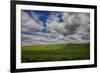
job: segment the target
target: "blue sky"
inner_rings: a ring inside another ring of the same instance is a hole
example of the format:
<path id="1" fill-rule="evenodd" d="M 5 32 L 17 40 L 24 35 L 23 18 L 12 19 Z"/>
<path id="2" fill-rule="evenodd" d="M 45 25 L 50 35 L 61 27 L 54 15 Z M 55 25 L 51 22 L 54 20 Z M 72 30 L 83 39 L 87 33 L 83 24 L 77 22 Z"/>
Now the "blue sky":
<path id="1" fill-rule="evenodd" d="M 26 12 L 33 18 L 31 12 L 35 12 L 35 13 L 40 15 L 39 20 L 40 20 L 44 23 L 45 23 L 47 19 L 51 12 L 49 11 L 37 11 L 33 10 L 35 11 L 31 10 L 23 10 Z"/>
<path id="2" fill-rule="evenodd" d="M 22 10 L 21 12 L 22 16 L 21 14 L 22 30 L 21 29 L 22 38 L 22 43 L 24 39 L 24 41 L 28 41 L 28 44 L 30 40 L 34 45 L 36 41 L 39 43 L 48 42 L 49 44 L 49 42 L 53 43 L 54 42 L 58 43 L 59 40 L 61 43 L 65 43 L 66 41 L 66 43 L 70 42 L 72 43 L 84 41 L 86 42 L 90 40 L 90 31 L 89 33 L 90 27 L 90 17 L 89 13 L 85 13 L 71 12 L 64 12 L 48 11 L 44 11 L 28 10 Z M 42 41 L 42 42 L 39 41 L 43 40 Z M 55 40 L 52 40 L 53 39 Z M 53 41 L 50 41 L 51 40 Z"/>

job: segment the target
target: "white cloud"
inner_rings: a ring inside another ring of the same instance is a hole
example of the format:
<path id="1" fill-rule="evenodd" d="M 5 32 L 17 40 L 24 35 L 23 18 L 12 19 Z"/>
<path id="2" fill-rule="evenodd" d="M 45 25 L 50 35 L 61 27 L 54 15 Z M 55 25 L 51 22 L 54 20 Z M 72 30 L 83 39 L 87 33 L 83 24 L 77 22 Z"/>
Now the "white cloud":
<path id="1" fill-rule="evenodd" d="M 88 27 L 90 26 L 90 22 L 89 24 L 90 20 L 89 17 L 90 19 L 89 14 L 85 13 L 75 13 L 69 14 L 71 13 L 68 14 L 67 12 L 67 17 L 64 12 L 63 18 L 64 22 L 66 25 L 65 26 L 68 32 L 68 29 L 70 33 L 71 32 L 73 34 L 79 32 L 80 33 L 84 33 L 85 31 L 88 32 L 85 30 L 89 30 L 89 28 Z M 64 17 L 64 15 L 65 15 L 65 16 Z"/>
<path id="2" fill-rule="evenodd" d="M 46 25 L 47 30 L 54 33 L 64 32 L 65 31 L 64 28 L 65 23 L 61 22 L 59 22 L 60 18 L 58 18 L 58 17 L 54 15 L 50 15 L 47 20 Z M 60 30 L 60 31 L 59 32 L 59 30 Z"/>
<path id="3" fill-rule="evenodd" d="M 29 16 L 27 12 L 21 11 L 21 19 L 22 31 L 29 31 L 33 29 L 36 30 L 41 30 L 43 28 L 41 24 L 43 24 L 38 20 L 37 19 L 36 21 L 37 17 L 38 16 L 34 16 L 34 19 L 33 18 Z M 35 14 L 34 13 L 34 15 L 35 15 Z M 36 17 L 36 19 L 35 18 Z"/>
<path id="4" fill-rule="evenodd" d="M 57 16 L 53 15 L 49 16 L 49 17 L 46 24 L 47 28 L 50 32 L 53 32 L 61 35 L 65 37 L 62 38 L 65 39 L 69 42 L 77 42 L 75 41 L 79 42 L 84 41 L 81 37 L 85 34 L 91 35 L 90 34 L 90 30 L 89 32 L 90 28 L 90 18 L 89 13 L 83 13 L 69 12 L 66 12 L 62 13 L 62 18 L 64 22 L 59 22 L 59 18 Z"/>
<path id="5" fill-rule="evenodd" d="M 45 44 L 53 44 L 62 43 L 66 43 L 68 42 L 64 40 L 66 39 L 62 39 L 64 38 L 62 35 L 53 33 L 45 33 L 41 32 L 37 32 L 34 34 L 29 35 L 31 34 L 22 34 L 22 38 L 23 42 L 22 40 L 22 45 L 32 45 Z"/>

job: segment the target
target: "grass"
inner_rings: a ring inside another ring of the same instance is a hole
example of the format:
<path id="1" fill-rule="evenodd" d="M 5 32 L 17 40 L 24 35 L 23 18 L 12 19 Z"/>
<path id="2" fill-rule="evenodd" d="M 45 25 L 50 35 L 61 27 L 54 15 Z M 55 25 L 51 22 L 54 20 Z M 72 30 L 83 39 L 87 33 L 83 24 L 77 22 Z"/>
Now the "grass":
<path id="1" fill-rule="evenodd" d="M 88 43 L 83 43 L 81 44 L 53 44 L 49 45 L 51 44 L 47 45 L 38 45 L 26 46 L 22 46 L 21 51 L 21 62 L 38 62 L 53 61 L 57 61 L 72 60 L 83 60 L 91 58 L 90 57 L 90 44 Z"/>

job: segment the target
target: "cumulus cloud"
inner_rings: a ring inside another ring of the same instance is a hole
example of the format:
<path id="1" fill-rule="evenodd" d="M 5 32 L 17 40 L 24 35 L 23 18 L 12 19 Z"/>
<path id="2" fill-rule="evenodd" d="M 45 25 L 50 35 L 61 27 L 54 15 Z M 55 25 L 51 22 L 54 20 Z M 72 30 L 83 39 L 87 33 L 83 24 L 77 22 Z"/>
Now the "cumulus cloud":
<path id="1" fill-rule="evenodd" d="M 62 37 L 68 40 L 69 38 L 71 42 L 71 40 L 78 41 L 82 41 L 82 37 L 85 33 L 88 37 L 89 39 L 90 31 L 90 17 L 89 13 L 85 13 L 71 12 L 63 12 L 62 15 L 63 22 L 59 22 L 59 18 L 58 17 L 54 15 L 50 15 L 47 21 L 46 26 L 47 24 L 47 29 L 51 32 L 57 33 L 62 35 L 63 36 L 65 37 Z"/>
<path id="2" fill-rule="evenodd" d="M 34 19 L 30 16 L 29 15 L 27 12 L 23 11 L 21 11 L 21 20 L 22 32 L 25 32 L 23 31 L 27 32 L 26 31 L 31 32 L 31 30 L 40 30 L 44 27 L 40 25 L 43 23 L 41 22 L 38 20 L 37 21 L 37 16 L 38 15 L 34 14 Z"/>
<path id="3" fill-rule="evenodd" d="M 89 24 L 90 21 L 90 18 L 88 13 L 70 13 L 72 14 L 69 13 L 68 15 L 68 12 L 66 16 L 64 12 L 63 18 L 65 25 L 66 23 L 65 27 L 66 31 L 68 31 L 69 34 L 81 33 L 85 33 L 89 31 L 90 22 Z M 64 15 L 65 15 L 65 16 L 64 17 Z M 66 35 L 66 34 L 65 33 L 65 35 Z"/>
<path id="4" fill-rule="evenodd" d="M 49 15 L 49 16 L 46 23 L 46 29 L 51 32 L 56 33 L 64 32 L 65 31 L 64 28 L 65 23 L 63 22 L 59 22 L 60 18 L 59 19 L 57 15 Z M 60 30 L 60 31 L 59 32 L 59 30 Z"/>

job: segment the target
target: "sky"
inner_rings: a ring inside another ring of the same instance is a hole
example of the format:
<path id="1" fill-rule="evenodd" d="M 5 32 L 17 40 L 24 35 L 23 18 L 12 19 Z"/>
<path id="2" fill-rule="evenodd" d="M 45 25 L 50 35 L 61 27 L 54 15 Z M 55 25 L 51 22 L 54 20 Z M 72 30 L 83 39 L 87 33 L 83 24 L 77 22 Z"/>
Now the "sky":
<path id="1" fill-rule="evenodd" d="M 90 40 L 90 15 L 89 13 L 71 12 L 65 12 L 49 11 L 44 11 L 28 10 L 21 10 L 21 39 L 22 45 L 30 45 L 47 44 L 53 44 L 70 43 L 82 43 L 89 42 Z"/>

